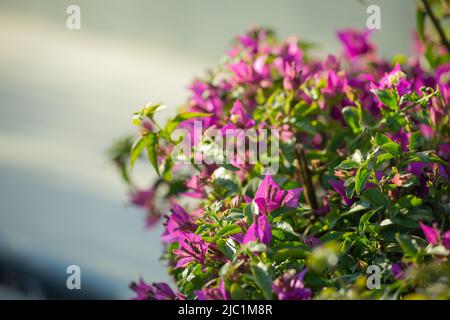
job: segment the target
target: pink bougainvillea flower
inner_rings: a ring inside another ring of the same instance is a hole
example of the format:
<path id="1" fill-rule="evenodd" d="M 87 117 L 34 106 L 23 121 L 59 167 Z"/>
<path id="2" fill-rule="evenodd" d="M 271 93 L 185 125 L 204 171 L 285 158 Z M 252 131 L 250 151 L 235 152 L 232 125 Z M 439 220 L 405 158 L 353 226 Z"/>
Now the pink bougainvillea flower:
<path id="1" fill-rule="evenodd" d="M 301 71 L 299 65 L 293 62 L 291 63 L 286 62 L 285 69 L 284 67 L 284 72 L 283 85 L 285 90 L 297 90 L 301 83 Z"/>
<path id="2" fill-rule="evenodd" d="M 436 79 L 438 83 L 441 94 L 447 106 L 450 105 L 450 62 L 439 66 L 436 71 Z"/>
<path id="3" fill-rule="evenodd" d="M 312 289 L 304 287 L 303 279 L 307 269 L 305 268 L 304 270 L 294 275 L 291 271 L 284 274 L 273 282 L 272 288 L 273 292 L 278 295 L 277 296 L 279 300 L 310 300 L 312 296 Z"/>
<path id="4" fill-rule="evenodd" d="M 270 77 L 270 67 L 268 63 L 266 63 L 267 59 L 268 59 L 268 55 L 260 55 L 260 56 L 256 58 L 253 64 L 253 69 L 256 74 L 262 79 L 269 79 Z"/>
<path id="5" fill-rule="evenodd" d="M 130 202 L 134 205 L 140 208 L 145 210 L 147 214 L 146 221 L 147 226 L 151 227 L 155 225 L 159 221 L 162 216 L 162 214 L 156 202 L 156 190 L 152 187 L 144 190 L 138 190 L 130 195 Z"/>
<path id="6" fill-rule="evenodd" d="M 132 299 L 137 300 L 145 300 L 149 299 L 149 297 L 153 292 L 154 291 L 152 286 L 148 284 L 146 284 L 141 278 L 138 284 L 134 282 L 130 284 L 130 288 L 136 293 L 136 297 Z"/>
<path id="7" fill-rule="evenodd" d="M 403 279 L 404 277 L 404 265 L 401 263 L 396 263 L 391 266 L 391 271 L 395 279 Z"/>
<path id="8" fill-rule="evenodd" d="M 253 82 L 254 78 L 253 79 L 253 74 L 252 67 L 242 60 L 238 62 L 233 64 L 229 65 L 230 70 L 234 72 L 235 75 L 234 80 L 238 83 Z"/>
<path id="9" fill-rule="evenodd" d="M 344 52 L 347 57 L 351 59 L 370 53 L 374 52 L 374 47 L 369 41 L 369 37 L 371 33 L 370 29 L 362 32 L 357 30 L 348 29 L 346 30 L 342 30 L 337 33 L 339 39 L 344 47 Z"/>
<path id="10" fill-rule="evenodd" d="M 219 119 L 215 116 L 198 118 L 193 118 L 184 121 L 179 124 L 177 128 L 186 130 L 189 134 L 189 138 L 190 146 L 194 146 L 198 144 L 201 140 L 203 133 L 201 129 L 204 128 L 209 128 L 214 126 L 219 123 Z M 193 109 L 190 109 L 189 112 L 204 112 Z M 221 113 L 216 113 L 219 114 Z"/>
<path id="11" fill-rule="evenodd" d="M 179 235 L 186 232 L 193 232 L 197 229 L 195 225 L 191 218 L 182 207 L 177 204 L 174 204 L 171 210 L 172 214 L 168 218 L 165 228 L 164 232 L 162 233 L 161 238 L 165 243 L 170 243 L 175 242 L 179 240 Z"/>
<path id="12" fill-rule="evenodd" d="M 412 177 L 412 174 L 408 173 L 409 174 L 404 174 L 396 173 L 392 179 L 390 180 L 395 186 L 400 187 L 408 183 Z"/>
<path id="13" fill-rule="evenodd" d="M 269 245 L 272 238 L 272 229 L 269 220 L 265 214 L 260 214 L 255 220 L 248 230 L 243 239 L 244 244 L 251 242 L 259 242 L 264 244 Z"/>
<path id="14" fill-rule="evenodd" d="M 327 215 L 330 211 L 329 200 L 330 196 L 328 192 L 327 192 L 323 198 L 322 196 L 321 204 L 318 208 L 314 210 L 314 213 L 319 216 L 323 216 Z"/>
<path id="15" fill-rule="evenodd" d="M 279 73 L 285 76 L 286 74 L 286 66 L 294 66 L 297 68 L 299 67 L 303 59 L 303 53 L 301 49 L 298 44 L 298 40 L 295 38 L 288 38 L 285 42 L 281 47 L 273 49 L 277 58 L 274 61 L 274 66 L 278 69 Z"/>
<path id="16" fill-rule="evenodd" d="M 263 87 L 267 87 L 270 83 L 270 71 L 269 67 L 266 63 L 267 56 L 259 56 L 252 65 L 242 60 L 228 65 L 230 69 L 234 74 L 233 81 L 237 84 L 247 83 L 251 83 L 258 84 Z"/>
<path id="17" fill-rule="evenodd" d="M 427 194 L 429 190 L 428 185 L 427 187 L 426 182 L 428 179 L 424 173 L 424 168 L 429 168 L 429 164 L 424 162 L 411 162 L 406 170 L 413 174 L 417 177 L 419 181 L 419 185 L 417 187 L 416 185 L 417 193 L 422 196 L 423 196 Z"/>
<path id="18" fill-rule="evenodd" d="M 306 245 L 311 248 L 314 248 L 321 245 L 321 241 L 316 237 L 312 235 L 303 236 L 302 234 L 301 238 L 302 242 Z"/>
<path id="19" fill-rule="evenodd" d="M 353 203 L 353 201 L 347 197 L 345 190 L 344 182 L 341 180 L 335 181 L 337 180 L 330 180 L 332 179 L 328 180 L 328 181 L 335 191 L 341 196 L 343 201 L 347 206 L 351 206 Z"/>
<path id="20" fill-rule="evenodd" d="M 155 194 L 155 188 L 151 187 L 145 190 L 141 189 L 142 190 L 137 190 L 130 195 L 130 202 L 136 206 L 143 208 L 148 208 L 152 205 Z"/>
<path id="21" fill-rule="evenodd" d="M 328 71 L 327 79 L 327 83 L 326 87 L 322 90 L 322 94 L 327 98 L 331 98 L 336 96 L 339 94 L 344 93 L 348 85 L 347 83 L 347 79 L 344 73 L 340 72 L 338 73 L 332 70 Z"/>
<path id="22" fill-rule="evenodd" d="M 205 169 L 199 173 L 190 177 L 186 182 L 186 186 L 189 190 L 185 192 L 182 193 L 182 195 L 194 198 L 202 198 L 205 194 L 205 186 L 208 185 L 211 174 L 212 173 Z"/>
<path id="23" fill-rule="evenodd" d="M 260 28 L 256 28 L 243 35 L 238 36 L 237 38 L 242 46 L 246 49 L 250 51 L 250 53 L 254 55 L 257 54 L 260 50 L 260 43 L 266 38 L 267 34 L 266 30 Z"/>
<path id="24" fill-rule="evenodd" d="M 332 70 L 336 72 L 337 71 L 340 69 L 340 63 L 339 58 L 337 58 L 336 56 L 329 54 L 326 59 L 322 64 L 324 69 L 327 70 Z"/>
<path id="25" fill-rule="evenodd" d="M 285 124 L 281 126 L 280 135 L 280 140 L 283 142 L 288 143 L 292 142 L 295 136 L 294 132 L 293 132 L 288 124 Z"/>
<path id="26" fill-rule="evenodd" d="M 281 207 L 287 207 L 296 208 L 298 204 L 298 199 L 301 192 L 302 188 L 293 189 L 289 190 L 283 190 L 279 188 L 279 187 L 273 179 L 271 175 L 266 175 L 258 189 L 255 194 L 254 200 L 258 207 L 260 211 L 265 214 L 268 214 L 277 209 Z M 247 203 L 253 200 L 249 197 L 245 195 L 244 196 Z"/>
<path id="27" fill-rule="evenodd" d="M 438 126 L 444 117 L 446 112 L 444 108 L 437 103 L 433 103 L 431 106 L 430 111 L 430 116 L 431 122 L 434 126 Z"/>
<path id="28" fill-rule="evenodd" d="M 439 230 L 432 227 L 430 227 L 420 222 L 420 226 L 428 242 L 433 245 L 437 245 L 439 242 L 439 237 L 440 235 Z"/>
<path id="29" fill-rule="evenodd" d="M 411 133 L 406 131 L 404 128 L 402 128 L 394 134 L 390 133 L 387 134 L 388 137 L 399 144 L 404 152 L 407 152 L 409 149 L 409 143 L 411 135 Z"/>
<path id="30" fill-rule="evenodd" d="M 195 80 L 189 89 L 190 89 L 192 93 L 190 109 L 193 111 L 210 113 L 219 114 L 222 110 L 223 106 L 223 102 L 220 98 L 221 93 L 220 88 L 213 86 L 210 84 L 203 82 L 199 80 Z"/>
<path id="31" fill-rule="evenodd" d="M 155 127 L 149 118 L 146 117 L 142 119 L 140 125 L 143 130 L 147 132 L 153 132 L 155 131 Z"/>
<path id="32" fill-rule="evenodd" d="M 178 235 L 179 249 L 174 249 L 173 253 L 177 256 L 178 260 L 176 264 L 175 268 L 181 268 L 187 266 L 190 262 L 196 261 L 203 265 L 205 261 L 206 255 L 209 248 L 209 245 L 204 241 L 202 237 L 193 233 L 186 233 L 182 232 Z"/>
<path id="33" fill-rule="evenodd" d="M 352 89 L 356 89 L 360 91 L 361 95 L 360 96 L 360 101 L 362 102 L 362 106 L 367 110 L 374 116 L 378 116 L 380 112 L 380 104 L 377 96 L 370 91 L 376 87 L 375 82 L 373 75 L 364 73 L 348 78 L 348 84 Z"/>
<path id="34" fill-rule="evenodd" d="M 442 237 L 442 243 L 449 251 L 450 249 L 450 230 L 446 232 L 445 232 L 443 236 Z"/>
<path id="35" fill-rule="evenodd" d="M 411 82 L 406 79 L 406 73 L 402 71 L 400 66 L 398 63 L 392 70 L 388 72 L 381 78 L 377 87 L 376 88 L 381 90 L 391 88 L 397 88 L 399 95 L 403 95 L 410 92 L 412 87 Z"/>
<path id="36" fill-rule="evenodd" d="M 430 125 L 425 124 L 421 124 L 420 127 L 421 132 L 424 138 L 429 139 L 433 138 L 434 134 L 434 132 Z"/>
<path id="37" fill-rule="evenodd" d="M 130 287 L 136 294 L 135 300 L 186 300 L 185 296 L 180 293 L 175 293 L 170 287 L 170 286 L 165 283 L 154 283 L 150 285 L 146 283 L 141 279 L 138 283 L 131 283 Z"/>
<path id="38" fill-rule="evenodd" d="M 225 284 L 225 283 L 222 279 L 218 287 L 216 288 L 203 288 L 202 290 L 198 290 L 194 291 L 199 300 L 230 300 L 230 296 L 226 289 Z"/>
<path id="39" fill-rule="evenodd" d="M 258 49 L 258 41 L 251 37 L 250 35 L 246 34 L 245 35 L 241 35 L 237 37 L 240 42 L 244 48 L 251 49 L 249 50 L 253 53 L 257 53 Z"/>
<path id="40" fill-rule="evenodd" d="M 303 53 L 298 44 L 298 40 L 295 38 L 290 38 L 285 42 L 281 48 L 277 48 L 273 51 L 277 57 L 274 61 L 274 66 L 283 77 L 283 87 L 287 90 L 295 90 L 300 86 L 301 82 L 301 76 L 302 74 L 301 65 L 303 58 Z"/>
<path id="41" fill-rule="evenodd" d="M 236 100 L 236 101 L 230 111 L 230 118 L 231 122 L 240 128 L 249 128 L 255 125 L 255 121 L 249 117 L 248 113 L 244 108 L 242 104 L 239 100 Z"/>
<path id="42" fill-rule="evenodd" d="M 441 244 L 445 246 L 447 248 L 446 249 L 450 250 L 450 230 L 447 231 L 442 235 L 440 230 L 436 227 L 435 226 L 431 227 L 426 225 L 421 222 L 420 221 L 420 226 L 428 242 L 429 243 L 434 246 Z"/>

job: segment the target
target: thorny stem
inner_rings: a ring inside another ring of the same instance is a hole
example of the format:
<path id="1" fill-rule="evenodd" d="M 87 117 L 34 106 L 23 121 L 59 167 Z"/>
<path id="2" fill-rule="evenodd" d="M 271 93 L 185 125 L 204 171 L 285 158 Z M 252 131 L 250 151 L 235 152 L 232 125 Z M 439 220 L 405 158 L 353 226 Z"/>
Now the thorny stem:
<path id="1" fill-rule="evenodd" d="M 299 144 L 296 144 L 295 149 L 296 155 L 298 162 L 299 169 L 298 171 L 299 177 L 303 185 L 305 197 L 308 204 L 312 210 L 316 210 L 318 207 L 315 191 L 313 186 L 311 177 L 311 173 L 307 165 L 303 145 Z"/>
<path id="2" fill-rule="evenodd" d="M 428 1 L 429 0 L 422 0 L 422 2 L 425 8 L 426 13 L 428 14 L 434 26 L 440 37 L 442 43 L 446 48 L 449 53 L 450 53 L 450 43 L 447 38 L 443 29 L 438 19 L 432 10 L 432 9 Z"/>

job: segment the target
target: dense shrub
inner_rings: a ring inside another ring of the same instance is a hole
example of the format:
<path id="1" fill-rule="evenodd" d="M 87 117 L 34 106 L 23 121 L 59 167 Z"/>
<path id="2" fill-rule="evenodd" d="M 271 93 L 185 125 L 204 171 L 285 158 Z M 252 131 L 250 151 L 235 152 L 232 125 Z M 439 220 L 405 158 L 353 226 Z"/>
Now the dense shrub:
<path id="1" fill-rule="evenodd" d="M 141 131 L 133 145 L 128 138 L 116 144 L 111 152 L 130 188 L 131 202 L 147 210 L 147 223 L 152 226 L 164 217 L 165 230 L 161 237 L 165 247 L 164 258 L 176 284 L 176 291 L 163 283 L 146 284 L 143 280 L 131 285 L 141 299 L 275 299 L 450 298 L 450 270 L 448 262 L 450 247 L 449 206 L 450 147 L 449 138 L 450 67 L 448 50 L 420 30 L 416 55 L 409 57 L 397 56 L 389 62 L 379 58 L 368 31 L 344 30 L 337 34 L 343 46 L 343 55 L 316 59 L 309 46 L 292 37 L 280 43 L 271 31 L 255 29 L 237 38 L 221 64 L 202 79 L 196 79 L 190 87 L 191 97 L 176 116 L 160 127 L 153 118 L 160 104 L 149 104 L 135 114 L 134 121 Z M 215 140 L 199 136 L 194 130 L 194 121 L 201 121 L 203 128 L 214 128 L 223 134 L 227 129 L 245 145 L 245 139 L 239 129 L 279 129 L 279 156 L 267 155 L 270 161 L 278 165 L 278 171 L 263 176 L 262 165 L 233 160 L 224 164 L 193 161 L 200 151 L 216 160 L 224 155 Z M 150 189 L 142 190 L 135 186 L 129 174 L 129 169 L 144 150 L 159 177 Z M 188 130 L 193 155 L 183 165 L 173 148 L 184 142 L 173 135 L 176 128 Z M 379 270 L 380 286 L 376 281 Z"/>

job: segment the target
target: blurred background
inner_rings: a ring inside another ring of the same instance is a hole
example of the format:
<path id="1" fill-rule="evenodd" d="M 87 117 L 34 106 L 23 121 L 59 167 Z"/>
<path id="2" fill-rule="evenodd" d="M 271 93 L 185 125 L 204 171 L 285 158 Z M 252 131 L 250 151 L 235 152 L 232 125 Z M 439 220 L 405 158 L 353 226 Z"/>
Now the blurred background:
<path id="1" fill-rule="evenodd" d="M 341 28 L 365 28 L 368 4 L 380 5 L 382 29 L 372 35 L 382 56 L 389 57 L 398 53 L 409 54 L 411 45 L 411 33 L 415 25 L 415 0 L 339 0 L 189 0 L 121 0 L 52 1 L 0 0 L 0 299 L 37 298 L 130 298 L 129 282 L 142 278 L 148 281 L 170 281 L 159 258 L 162 250 L 159 238 L 162 228 L 144 229 L 144 214 L 127 205 L 126 189 L 104 152 L 115 138 L 135 131 L 131 123 L 132 113 L 148 102 L 164 102 L 168 107 L 162 117 L 171 116 L 187 96 L 187 86 L 193 77 L 201 74 L 220 60 L 234 37 L 255 25 L 273 27 L 282 38 L 291 35 L 319 44 L 322 53 L 337 53 L 341 50 L 334 34 Z M 68 290 L 66 286 L 66 268 L 70 265 L 80 265 L 82 290 Z M 81 30 L 66 29 L 67 6 L 75 4 L 81 7 Z M 152 177 L 150 171 L 138 167 L 139 180 L 144 187 Z"/>

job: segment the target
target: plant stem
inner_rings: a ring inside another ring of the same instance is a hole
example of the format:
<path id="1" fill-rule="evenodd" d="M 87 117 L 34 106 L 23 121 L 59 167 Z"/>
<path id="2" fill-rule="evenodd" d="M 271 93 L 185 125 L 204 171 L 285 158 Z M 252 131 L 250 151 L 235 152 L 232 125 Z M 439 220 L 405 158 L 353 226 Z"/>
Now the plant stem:
<path id="1" fill-rule="evenodd" d="M 445 33 L 438 19 L 432 10 L 431 6 L 428 1 L 429 0 L 421 0 L 424 5 L 425 9 L 431 20 L 440 37 L 442 43 L 446 48 L 449 53 L 450 53 L 450 43 L 446 37 Z"/>
<path id="2" fill-rule="evenodd" d="M 308 204 L 312 210 L 316 210 L 318 207 L 315 191 L 313 186 L 311 177 L 311 173 L 307 165 L 306 159 L 304 151 L 304 148 L 302 144 L 296 144 L 295 148 L 296 156 L 298 161 L 299 169 L 298 174 L 299 172 L 299 177 L 303 185 L 304 190 L 305 198 Z"/>

